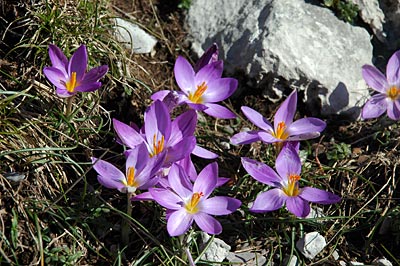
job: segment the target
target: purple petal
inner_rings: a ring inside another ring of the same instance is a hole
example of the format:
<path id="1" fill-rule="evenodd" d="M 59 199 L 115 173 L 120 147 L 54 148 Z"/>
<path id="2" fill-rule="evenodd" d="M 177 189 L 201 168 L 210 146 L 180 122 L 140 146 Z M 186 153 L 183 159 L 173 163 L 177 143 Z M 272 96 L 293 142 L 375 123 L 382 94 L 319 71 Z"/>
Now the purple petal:
<path id="1" fill-rule="evenodd" d="M 284 143 L 282 148 L 284 148 L 284 146 L 289 146 L 291 147 L 287 147 L 285 148 L 290 148 L 297 152 L 297 154 L 299 153 L 300 143 L 299 141 L 288 141 L 284 142 Z"/>
<path id="2" fill-rule="evenodd" d="M 76 94 L 76 92 L 71 93 L 66 90 L 67 89 L 61 88 L 57 88 L 56 91 L 57 96 L 63 98 L 71 97 L 72 96 Z"/>
<path id="3" fill-rule="evenodd" d="M 127 150 L 124 154 L 126 157 L 126 171 L 128 171 L 128 168 L 132 167 L 135 168 L 135 175 L 136 175 L 142 171 L 146 166 L 150 158 L 148 154 L 146 145 L 142 141 L 142 143 L 129 150 Z"/>
<path id="4" fill-rule="evenodd" d="M 244 114 L 253 124 L 262 129 L 268 132 L 273 132 L 273 128 L 271 123 L 266 119 L 258 112 L 251 108 L 246 106 L 242 106 L 241 109 Z"/>
<path id="5" fill-rule="evenodd" d="M 204 196 L 204 199 L 208 198 L 215 188 L 217 183 L 218 171 L 218 164 L 215 162 L 208 165 L 199 173 L 197 178 L 193 186 L 193 192 L 202 192 Z"/>
<path id="6" fill-rule="evenodd" d="M 203 104 L 196 104 L 187 99 L 186 98 L 183 102 L 187 104 L 191 109 L 198 111 L 203 111 L 208 108 L 207 107 L 207 106 Z"/>
<path id="7" fill-rule="evenodd" d="M 218 155 L 201 147 L 196 145 L 191 153 L 199 157 L 207 159 L 214 159 L 218 157 Z"/>
<path id="8" fill-rule="evenodd" d="M 131 198 L 131 201 L 145 201 L 154 200 L 152 196 L 151 197 L 151 193 L 147 191 L 148 192 L 144 192 L 135 196 Z"/>
<path id="9" fill-rule="evenodd" d="M 113 180 L 121 182 L 121 181 L 125 180 L 125 175 L 116 167 L 110 163 L 103 160 L 92 157 L 92 159 L 93 169 L 100 175 L 108 178 Z"/>
<path id="10" fill-rule="evenodd" d="M 377 91 L 381 93 L 386 93 L 386 89 L 390 86 L 389 85 L 386 78 L 376 67 L 369 65 L 364 65 L 362 68 L 362 75 L 368 86 Z"/>
<path id="11" fill-rule="evenodd" d="M 241 203 L 241 201 L 233 198 L 221 196 L 217 196 L 205 200 L 201 202 L 201 211 L 212 215 L 226 215 L 231 213 L 235 211 L 240 207 Z"/>
<path id="12" fill-rule="evenodd" d="M 203 54 L 199 59 L 194 67 L 194 71 L 197 72 L 206 65 L 211 63 L 217 61 L 218 57 L 218 53 L 219 53 L 217 44 L 215 43 L 209 47 Z"/>
<path id="13" fill-rule="evenodd" d="M 108 188 L 113 189 L 117 189 L 121 191 L 125 188 L 125 185 L 121 182 L 125 180 L 125 175 L 117 168 L 113 165 L 105 161 L 92 157 L 92 159 L 93 167 L 98 174 L 97 180 L 98 178 L 99 183 Z"/>
<path id="14" fill-rule="evenodd" d="M 149 194 L 150 192 L 152 198 L 159 204 L 167 209 L 176 210 L 182 209 L 182 205 L 183 203 L 181 198 L 170 190 L 162 188 L 149 188 Z"/>
<path id="15" fill-rule="evenodd" d="M 162 90 L 160 91 L 159 91 L 151 95 L 151 99 L 154 101 L 158 100 L 162 101 L 167 95 L 171 93 L 171 91 L 169 90 Z"/>
<path id="16" fill-rule="evenodd" d="M 219 177 L 218 176 L 217 181 L 216 187 L 219 187 L 223 185 L 229 181 L 230 179 L 231 178 Z"/>
<path id="17" fill-rule="evenodd" d="M 281 142 L 282 140 L 277 138 L 270 134 L 272 133 L 265 131 L 259 131 L 258 133 L 259 139 L 265 143 L 270 143 Z"/>
<path id="18" fill-rule="evenodd" d="M 52 66 L 61 70 L 64 74 L 65 75 L 67 75 L 67 70 L 68 60 L 66 56 L 64 54 L 58 46 L 51 44 L 49 46 L 49 56 L 52 63 Z"/>
<path id="19" fill-rule="evenodd" d="M 286 207 L 288 210 L 288 211 L 292 213 L 298 217 L 303 218 L 307 216 L 310 212 L 310 207 L 308 202 L 299 197 L 288 197 L 286 200 Z"/>
<path id="20" fill-rule="evenodd" d="M 277 183 L 280 183 L 282 179 L 272 168 L 263 163 L 246 157 L 242 157 L 241 160 L 243 166 L 247 172 L 249 174 L 255 179 L 260 182 L 266 184 L 270 186 L 277 186 Z"/>
<path id="21" fill-rule="evenodd" d="M 274 117 L 274 131 L 277 132 L 278 125 L 280 122 L 284 122 L 286 126 L 289 126 L 293 121 L 294 116 L 296 111 L 297 103 L 297 90 L 294 90 L 288 97 L 281 105 L 277 111 Z"/>
<path id="22" fill-rule="evenodd" d="M 303 118 L 293 122 L 293 123 L 289 125 L 287 129 L 287 134 L 288 132 L 289 136 L 306 134 L 311 133 L 317 132 L 321 132 L 325 129 L 326 125 L 326 123 L 320 119 L 314 118 L 310 117 L 312 118 Z"/>
<path id="23" fill-rule="evenodd" d="M 190 155 L 190 154 L 193 150 L 196 144 L 196 138 L 193 136 L 183 138 L 180 142 L 176 143 L 173 147 L 168 148 L 166 160 L 165 159 L 164 165 L 167 165 L 171 163 L 176 162 Z"/>
<path id="24" fill-rule="evenodd" d="M 200 228 L 202 230 L 207 233 L 212 234 L 220 234 L 222 231 L 222 227 L 221 225 L 216 219 L 209 215 L 205 213 L 200 212 L 194 215 L 194 219 L 196 223 Z"/>
<path id="25" fill-rule="evenodd" d="M 116 119 L 113 119 L 114 130 L 115 130 L 122 143 L 130 148 L 134 148 L 136 146 L 140 144 L 144 141 L 143 137 L 136 131 L 131 127 L 121 122 Z"/>
<path id="26" fill-rule="evenodd" d="M 207 85 L 208 87 L 207 89 L 202 96 L 203 102 L 206 103 L 214 103 L 222 101 L 226 99 L 232 95 L 235 91 L 236 90 L 238 85 L 238 81 L 236 79 L 232 78 L 219 78 L 209 82 Z"/>
<path id="27" fill-rule="evenodd" d="M 75 91 L 84 92 L 91 92 L 96 90 L 100 88 L 102 84 L 101 82 L 95 82 L 93 83 L 88 83 L 80 84 L 74 89 Z"/>
<path id="28" fill-rule="evenodd" d="M 325 191 L 320 189 L 309 187 L 305 187 L 301 189 L 301 193 L 298 196 L 307 201 L 322 204 L 333 204 L 338 202 L 342 199 L 340 197 L 330 192 Z"/>
<path id="29" fill-rule="evenodd" d="M 228 109 L 227 108 L 217 104 L 208 103 L 204 105 L 209 108 L 206 109 L 202 111 L 209 115 L 216 118 L 227 119 L 231 119 L 236 118 L 236 115 Z"/>
<path id="30" fill-rule="evenodd" d="M 171 134 L 169 140 L 169 146 L 173 146 L 174 145 L 180 141 L 185 137 L 193 136 L 196 128 L 197 122 L 197 116 L 196 111 L 192 110 L 188 110 L 174 119 L 174 120 L 171 124 Z"/>
<path id="31" fill-rule="evenodd" d="M 182 56 L 178 56 L 178 57 L 175 63 L 174 70 L 175 79 L 180 89 L 187 94 L 188 96 L 189 92 L 196 90 L 195 83 L 195 73 L 192 67 L 188 61 L 184 58 Z"/>
<path id="32" fill-rule="evenodd" d="M 198 86 L 204 82 L 205 82 L 208 86 L 210 81 L 221 78 L 223 70 L 223 62 L 224 61 L 220 60 L 219 61 L 213 62 L 205 66 L 201 69 L 199 71 L 195 76 L 195 82 L 194 84 Z"/>
<path id="33" fill-rule="evenodd" d="M 88 61 L 86 47 L 82 44 L 74 53 L 71 58 L 68 67 L 68 73 L 70 77 L 72 73 L 72 72 L 76 72 L 76 79 L 77 81 L 81 81 L 86 71 Z"/>
<path id="34" fill-rule="evenodd" d="M 260 193 L 256 198 L 252 205 L 250 209 L 251 212 L 259 213 L 273 211 L 281 208 L 283 205 L 285 201 L 286 197 L 282 195 L 282 191 L 279 189 L 272 189 L 265 192 Z"/>
<path id="35" fill-rule="evenodd" d="M 179 165 L 177 164 L 173 164 L 170 169 L 168 176 L 168 180 L 171 187 L 173 191 L 175 191 L 182 199 L 186 199 L 192 196 L 193 193 L 187 187 L 183 186 L 184 180 L 189 180 L 186 173 L 183 168 Z"/>
<path id="36" fill-rule="evenodd" d="M 389 83 L 389 84 L 398 85 L 400 81 L 400 51 L 397 51 L 392 55 L 387 64 L 386 71 L 387 79 Z"/>
<path id="37" fill-rule="evenodd" d="M 122 183 L 118 181 L 113 180 L 101 175 L 98 175 L 97 178 L 98 182 L 103 186 L 110 189 L 117 189 L 123 193 L 126 188 L 126 186 Z"/>
<path id="38" fill-rule="evenodd" d="M 400 118 L 400 112 L 399 107 L 396 103 L 395 101 L 388 101 L 387 106 L 387 113 L 388 117 L 392 119 L 393 120 L 399 120 Z"/>
<path id="39" fill-rule="evenodd" d="M 194 182 L 197 178 L 197 173 L 194 165 L 191 159 L 190 155 L 187 156 L 178 162 L 176 163 L 182 166 L 182 167 L 188 176 L 190 180 Z"/>
<path id="40" fill-rule="evenodd" d="M 187 213 L 185 209 L 183 208 L 179 210 L 171 213 L 170 214 L 167 223 L 167 229 L 170 236 L 178 236 L 184 234 L 189 228 L 192 225 L 193 221 L 193 215 Z"/>
<path id="41" fill-rule="evenodd" d="M 245 131 L 243 132 L 238 133 L 231 137 L 230 142 L 235 145 L 248 144 L 261 140 L 258 134 L 261 131 Z"/>
<path id="42" fill-rule="evenodd" d="M 151 145 L 154 141 L 154 136 L 156 136 L 156 141 L 159 141 L 161 138 L 160 134 L 164 136 L 165 142 L 168 142 L 171 132 L 171 120 L 169 112 L 165 104 L 158 100 L 153 102 L 150 106 L 146 111 L 144 115 L 145 126 L 145 130 L 147 142 Z"/>
<path id="43" fill-rule="evenodd" d="M 43 72 L 47 79 L 54 85 L 58 88 L 67 90 L 66 89 L 65 84 L 66 80 L 66 76 L 64 74 L 60 69 L 53 67 L 45 67 L 43 70 Z"/>
<path id="44" fill-rule="evenodd" d="M 320 133 L 318 132 L 308 132 L 310 133 L 306 133 L 298 135 L 291 136 L 286 139 L 286 141 L 293 142 L 291 141 L 296 141 L 307 140 L 319 137 L 320 135 Z"/>
<path id="45" fill-rule="evenodd" d="M 106 74 L 108 70 L 108 66 L 107 65 L 103 65 L 98 67 L 93 68 L 85 74 L 82 81 L 81 80 L 81 84 L 84 83 L 93 83 L 97 82 Z"/>
<path id="46" fill-rule="evenodd" d="M 384 94 L 379 93 L 372 96 L 365 104 L 362 110 L 361 118 L 366 119 L 376 118 L 380 116 L 387 110 L 388 104 L 386 99 L 386 95 Z"/>
<path id="47" fill-rule="evenodd" d="M 301 161 L 299 156 L 297 152 L 292 146 L 287 145 L 283 146 L 283 147 L 276 160 L 275 165 L 277 172 L 282 178 L 287 178 L 291 175 L 293 174 L 300 175 L 301 171 Z"/>

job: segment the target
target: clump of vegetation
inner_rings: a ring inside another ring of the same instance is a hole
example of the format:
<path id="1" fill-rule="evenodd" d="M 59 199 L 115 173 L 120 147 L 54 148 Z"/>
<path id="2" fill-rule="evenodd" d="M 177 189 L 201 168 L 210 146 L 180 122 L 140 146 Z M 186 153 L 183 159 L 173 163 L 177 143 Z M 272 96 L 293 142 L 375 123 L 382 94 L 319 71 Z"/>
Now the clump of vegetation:
<path id="1" fill-rule="evenodd" d="M 358 6 L 351 1 L 339 0 L 322 0 L 324 6 L 331 8 L 337 15 L 339 18 L 345 21 L 350 23 L 354 23 L 358 14 L 359 10 Z"/>

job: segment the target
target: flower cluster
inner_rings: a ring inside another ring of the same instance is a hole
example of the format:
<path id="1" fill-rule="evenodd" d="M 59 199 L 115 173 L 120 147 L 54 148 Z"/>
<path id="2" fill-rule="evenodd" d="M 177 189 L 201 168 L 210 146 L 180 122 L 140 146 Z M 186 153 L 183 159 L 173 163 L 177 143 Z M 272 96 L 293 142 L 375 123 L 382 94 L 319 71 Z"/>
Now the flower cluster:
<path id="1" fill-rule="evenodd" d="M 275 164 L 276 172 L 270 167 L 261 162 L 245 157 L 242 158 L 242 164 L 246 171 L 256 180 L 274 188 L 264 192 L 260 193 L 252 205 L 249 211 L 258 212 L 266 212 L 279 209 L 285 205 L 288 210 L 298 217 L 305 217 L 309 214 L 310 210 L 309 202 L 324 204 L 330 204 L 339 202 L 340 198 L 332 193 L 315 188 L 308 187 L 300 188 L 299 185 L 301 170 L 301 161 L 298 154 L 299 148 L 299 141 L 318 137 L 326 126 L 325 122 L 316 118 L 303 118 L 293 122 L 297 104 L 297 92 L 295 89 L 281 105 L 274 116 L 274 126 L 258 112 L 248 107 L 243 106 L 241 109 L 248 119 L 261 129 L 253 131 L 241 132 L 235 135 L 231 139 L 232 144 L 248 144 L 260 140 L 266 143 L 272 143 L 276 144 L 278 154 Z"/>
<path id="2" fill-rule="evenodd" d="M 195 134 L 198 112 L 203 112 L 213 117 L 227 119 L 237 117 L 234 113 L 218 103 L 230 97 L 237 89 L 238 83 L 235 78 L 223 78 L 223 61 L 218 59 L 218 48 L 215 43 L 203 55 L 194 67 L 184 58 L 180 56 L 176 60 L 174 68 L 175 79 L 181 91 L 160 91 L 152 95 L 153 102 L 144 112 L 144 122 L 141 128 L 134 124 L 126 124 L 116 119 L 112 119 L 117 142 L 127 148 L 125 154 L 125 173 L 109 162 L 98 158 L 92 157 L 93 168 L 97 172 L 99 183 L 108 188 L 115 189 L 128 194 L 132 201 L 153 200 L 166 209 L 167 231 L 172 237 L 184 234 L 195 222 L 200 229 L 211 234 L 218 234 L 222 232 L 222 224 L 212 216 L 231 214 L 241 206 L 241 201 L 232 197 L 212 195 L 216 188 L 225 184 L 228 179 L 218 176 L 218 164 L 214 162 L 209 164 L 198 174 L 191 159 L 192 154 L 203 158 L 214 159 L 217 155 L 197 145 Z M 340 201 L 339 197 L 330 192 L 310 187 L 300 187 L 299 182 L 301 178 L 301 162 L 298 154 L 300 141 L 318 137 L 326 126 L 325 122 L 316 118 L 303 118 L 293 122 L 297 103 L 297 91 L 294 90 L 276 112 L 273 124 L 256 111 L 244 105 L 241 109 L 244 115 L 260 129 L 238 133 L 230 139 L 233 144 L 248 144 L 257 141 L 275 145 L 278 153 L 275 164 L 275 170 L 261 162 L 248 158 L 242 158 L 242 164 L 245 170 L 258 181 L 272 187 L 265 192 L 260 193 L 252 204 L 250 210 L 257 213 L 277 210 L 284 206 L 297 217 L 306 217 L 310 211 L 309 203 L 330 204 Z M 72 97 L 78 92 L 94 91 L 101 86 L 100 80 L 108 70 L 107 66 L 96 67 L 86 72 L 88 60 L 85 46 L 81 45 L 72 56 L 70 62 L 57 46 L 49 45 L 49 55 L 53 66 L 44 68 L 44 75 L 57 87 L 56 94 L 61 97 Z M 389 73 L 390 81 L 384 84 L 381 77 L 370 67 L 365 67 L 364 71 L 375 77 L 368 80 L 374 85 L 381 84 L 380 90 L 389 90 L 386 94 L 393 102 L 397 101 L 397 74 Z M 185 111 L 173 119 L 170 113 L 179 105 L 187 105 Z M 395 109 L 397 102 L 391 105 L 387 104 L 388 112 Z M 367 115 L 374 112 L 366 110 Z"/>
<path id="3" fill-rule="evenodd" d="M 194 69 L 182 56 L 178 58 L 175 65 L 175 75 L 182 92 L 176 94 L 171 91 L 158 92 L 152 97 L 154 101 L 147 109 L 144 114 L 144 123 L 141 129 L 135 124 L 126 124 L 113 118 L 113 124 L 117 137 L 117 142 L 127 147 L 126 155 L 126 170 L 125 174 L 111 164 L 98 158 L 92 158 L 93 166 L 98 174 L 98 181 L 106 187 L 133 194 L 132 201 L 147 200 L 153 200 L 167 209 L 167 230 L 171 236 L 178 236 L 184 234 L 191 226 L 195 222 L 201 230 L 211 234 L 220 234 L 223 226 L 211 215 L 227 215 L 237 210 L 242 203 L 238 200 L 230 197 L 220 196 L 211 196 L 215 188 L 224 184 L 229 179 L 218 177 L 218 166 L 216 162 L 209 164 L 198 175 L 191 160 L 191 154 L 204 158 L 216 158 L 217 155 L 200 147 L 196 143 L 195 131 L 197 124 L 197 112 L 202 111 L 215 117 L 234 118 L 234 114 L 226 108 L 215 103 L 228 98 L 237 89 L 237 81 L 232 78 L 221 78 L 223 67 L 222 61 L 216 60 L 218 49 L 213 45 L 202 57 Z M 187 104 L 190 108 L 172 120 L 171 113 L 176 105 Z"/>

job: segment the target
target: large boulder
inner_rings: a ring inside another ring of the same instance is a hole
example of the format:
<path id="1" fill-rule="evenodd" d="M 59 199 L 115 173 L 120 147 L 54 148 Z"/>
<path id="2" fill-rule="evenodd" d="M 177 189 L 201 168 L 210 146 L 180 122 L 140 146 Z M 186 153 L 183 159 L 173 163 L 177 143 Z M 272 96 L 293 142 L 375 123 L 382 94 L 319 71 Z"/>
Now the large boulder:
<path id="1" fill-rule="evenodd" d="M 194 51 L 200 55 L 209 46 L 215 41 L 220 47 L 220 56 L 225 62 L 225 70 L 231 74 L 238 70 L 243 72 L 254 82 L 253 86 L 266 87 L 265 95 L 271 98 L 282 97 L 282 91 L 286 88 L 298 88 L 305 91 L 303 100 L 308 104 L 309 110 L 316 114 L 327 115 L 341 113 L 346 113 L 356 117 L 368 95 L 368 89 L 361 75 L 361 67 L 365 64 L 371 64 L 372 52 L 372 46 L 370 42 L 370 36 L 365 29 L 353 26 L 340 20 L 328 9 L 304 0 L 265 0 L 261 1 L 231 0 L 210 1 L 204 0 L 193 0 L 187 18 L 187 23 Z"/>

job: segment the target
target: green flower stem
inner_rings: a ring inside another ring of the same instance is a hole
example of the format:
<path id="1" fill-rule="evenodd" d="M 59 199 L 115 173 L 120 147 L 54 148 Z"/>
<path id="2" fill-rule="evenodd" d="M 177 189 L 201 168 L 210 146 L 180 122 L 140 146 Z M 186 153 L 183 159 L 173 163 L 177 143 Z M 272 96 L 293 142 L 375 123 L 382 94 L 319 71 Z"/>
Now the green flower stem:
<path id="1" fill-rule="evenodd" d="M 130 229 L 129 222 L 127 219 L 123 219 L 122 223 L 121 234 L 122 242 L 124 247 L 128 245 L 129 243 L 129 239 Z M 128 191 L 127 196 L 127 214 L 130 218 L 131 217 L 132 211 L 132 207 L 131 200 L 130 200 L 133 195 L 132 194 L 134 193 L 129 193 Z"/>
<path id="2" fill-rule="evenodd" d="M 76 96 L 72 96 L 67 98 L 67 102 L 66 117 L 67 117 L 71 114 L 73 101 L 75 97 Z"/>

